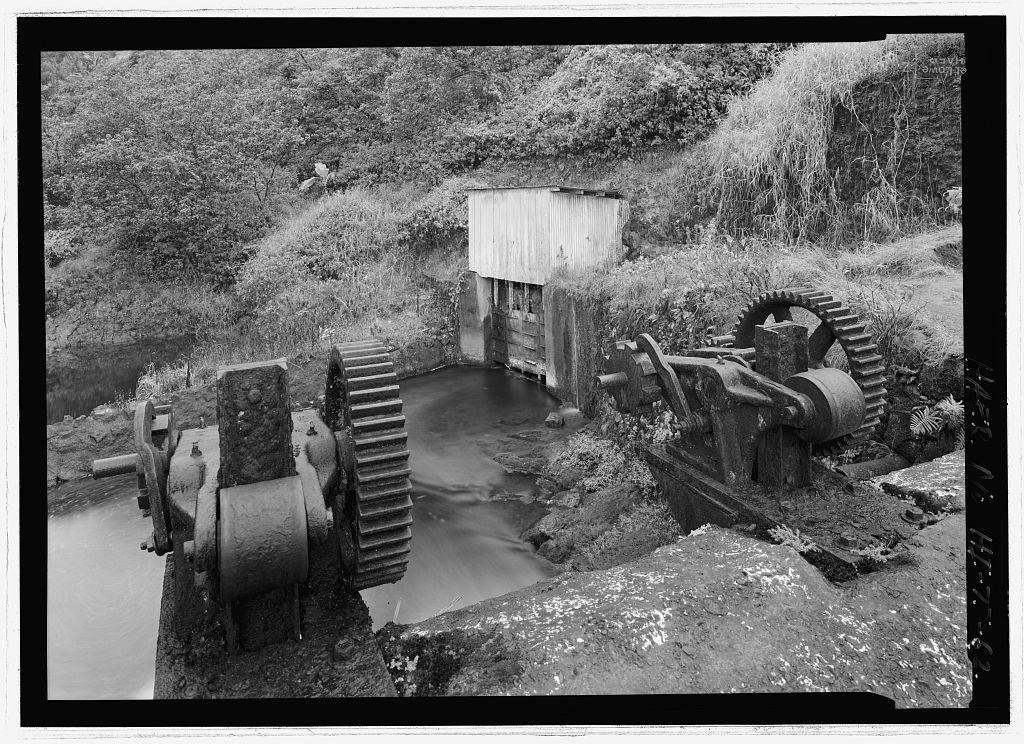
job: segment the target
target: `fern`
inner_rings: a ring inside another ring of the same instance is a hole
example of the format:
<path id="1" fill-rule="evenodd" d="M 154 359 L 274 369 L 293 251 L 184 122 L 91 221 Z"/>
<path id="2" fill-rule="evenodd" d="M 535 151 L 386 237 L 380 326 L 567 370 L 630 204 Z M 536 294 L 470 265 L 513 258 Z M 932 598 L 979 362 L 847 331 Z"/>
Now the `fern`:
<path id="1" fill-rule="evenodd" d="M 952 428 L 958 426 L 962 426 L 964 421 L 964 412 L 963 403 L 955 400 L 952 394 L 950 394 L 936 404 L 935 409 L 948 425 Z"/>
<path id="2" fill-rule="evenodd" d="M 937 436 L 943 432 L 949 432 L 955 435 L 955 449 L 962 449 L 965 445 L 965 423 L 963 402 L 955 400 L 951 393 L 934 405 L 914 410 L 911 415 L 910 424 L 911 433 L 917 436 Z"/>
<path id="3" fill-rule="evenodd" d="M 928 407 L 913 410 L 911 415 L 910 424 L 911 431 L 915 436 L 932 435 L 936 433 L 941 429 L 943 421 L 941 417 Z"/>

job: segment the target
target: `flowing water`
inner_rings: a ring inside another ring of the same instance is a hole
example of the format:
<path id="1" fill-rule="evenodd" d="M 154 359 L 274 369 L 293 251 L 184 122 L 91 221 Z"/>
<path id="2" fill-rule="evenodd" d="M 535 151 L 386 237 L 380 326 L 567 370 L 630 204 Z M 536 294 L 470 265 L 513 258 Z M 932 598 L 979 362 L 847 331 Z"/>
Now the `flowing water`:
<path id="1" fill-rule="evenodd" d="M 536 504 L 489 500 L 492 493 L 527 493 L 533 484 L 523 476 L 509 475 L 487 455 L 501 448 L 500 439 L 525 425 L 539 426 L 558 401 L 537 385 L 498 369 L 449 368 L 400 382 L 409 435 L 414 505 L 413 542 L 409 568 L 401 582 L 361 592 L 377 627 L 394 619 L 406 624 L 520 588 L 552 575 L 551 568 L 517 537 L 525 526 L 543 512 Z M 164 561 L 138 548 L 150 528 L 135 505 L 135 476 L 130 475 L 101 481 L 81 481 L 63 484 L 48 517 L 48 552 L 47 665 L 50 698 L 148 698 L 152 696 L 157 627 Z"/>

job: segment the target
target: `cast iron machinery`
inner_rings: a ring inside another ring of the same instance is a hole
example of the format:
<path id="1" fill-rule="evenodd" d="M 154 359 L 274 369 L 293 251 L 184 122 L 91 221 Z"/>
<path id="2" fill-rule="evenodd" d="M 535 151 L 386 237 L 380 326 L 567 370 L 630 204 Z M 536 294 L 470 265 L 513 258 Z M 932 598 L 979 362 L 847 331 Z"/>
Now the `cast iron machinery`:
<path id="1" fill-rule="evenodd" d="M 658 400 L 664 401 L 678 418 L 680 434 L 674 440 L 647 450 L 645 456 L 669 496 L 669 506 L 685 527 L 709 521 L 729 526 L 745 511 L 741 494 L 752 489 L 805 487 L 811 482 L 811 453 L 828 454 L 844 451 L 868 440 L 885 410 L 885 379 L 882 358 L 857 315 L 824 291 L 799 287 L 764 293 L 741 313 L 731 333 L 712 339 L 713 346 L 689 350 L 678 356 L 666 355 L 647 333 L 632 342 L 618 342 L 605 361 L 605 374 L 597 376 L 597 384 L 613 396 L 617 410 L 637 414 L 651 411 Z M 793 320 L 793 308 L 803 308 L 818 321 L 812 332 Z M 826 355 L 838 343 L 848 371 L 827 364 Z"/>
<path id="2" fill-rule="evenodd" d="M 400 581 L 409 562 L 412 522 L 407 437 L 396 375 L 387 349 L 376 340 L 334 345 L 328 357 L 326 390 L 319 408 L 293 410 L 288 396 L 286 359 L 226 366 L 217 369 L 217 425 L 178 430 L 171 407 L 141 401 L 134 415 L 136 453 L 95 461 L 94 478 L 137 472 L 140 510 L 152 520 L 153 531 L 141 547 L 158 555 L 173 554 L 175 621 L 181 625 L 218 615 L 225 626 L 228 650 L 251 649 L 300 635 L 299 587 L 310 577 L 311 561 L 328 559 L 338 567 L 338 581 L 351 591 Z"/>

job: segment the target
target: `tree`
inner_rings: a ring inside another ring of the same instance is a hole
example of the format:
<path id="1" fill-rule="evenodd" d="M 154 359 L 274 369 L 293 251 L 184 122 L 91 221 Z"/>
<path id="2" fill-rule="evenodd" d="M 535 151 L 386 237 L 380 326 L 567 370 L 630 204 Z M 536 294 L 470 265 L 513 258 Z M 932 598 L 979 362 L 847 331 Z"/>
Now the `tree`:
<path id="1" fill-rule="evenodd" d="M 97 231 L 143 270 L 159 275 L 204 274 L 228 282 L 242 246 L 260 235 L 272 221 L 280 201 L 291 189 L 282 189 L 293 154 L 306 140 L 299 124 L 299 96 L 279 80 L 280 60 L 278 51 L 212 50 L 135 53 L 130 61 L 111 61 L 85 81 L 73 106 L 49 118 L 52 156 L 48 164 L 50 181 L 70 186 L 80 228 Z"/>

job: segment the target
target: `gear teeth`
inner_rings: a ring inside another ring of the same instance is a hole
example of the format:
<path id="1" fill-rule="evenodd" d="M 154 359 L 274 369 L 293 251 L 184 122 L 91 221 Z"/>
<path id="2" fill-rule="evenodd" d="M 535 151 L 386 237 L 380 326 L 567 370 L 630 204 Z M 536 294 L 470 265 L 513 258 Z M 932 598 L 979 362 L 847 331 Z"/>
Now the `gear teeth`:
<path id="1" fill-rule="evenodd" d="M 857 361 L 861 364 L 876 364 L 882 362 L 883 358 L 877 354 L 873 354 L 864 356 L 856 355 L 850 355 L 853 356 L 857 356 Z"/>
<path id="2" fill-rule="evenodd" d="M 886 409 L 886 386 L 884 360 L 859 317 L 829 293 L 810 287 L 800 286 L 765 292 L 740 313 L 731 332 L 734 348 L 753 347 L 754 327 L 760 318 L 770 315 L 783 306 L 801 307 L 815 314 L 830 330 L 846 354 L 851 376 L 864 393 L 867 410 L 866 422 L 855 432 L 815 446 L 815 452 L 828 454 L 840 452 L 867 439 L 879 423 L 879 417 Z"/>
<path id="3" fill-rule="evenodd" d="M 861 356 L 869 354 L 873 354 L 877 352 L 877 345 L 873 343 L 868 343 L 855 346 L 851 344 L 848 348 L 848 350 L 851 355 Z"/>
<path id="4" fill-rule="evenodd" d="M 360 552 L 379 549 L 384 546 L 391 546 L 393 547 L 404 544 L 408 544 L 411 540 L 411 530 L 407 527 L 389 532 L 372 535 L 360 535 L 357 544 L 357 548 Z"/>
<path id="5" fill-rule="evenodd" d="M 404 574 L 410 552 L 412 509 L 409 457 L 402 402 L 393 363 L 385 345 L 373 339 L 336 345 L 332 357 L 340 361 L 340 391 L 351 427 L 355 476 L 349 486 L 352 500 L 345 508 L 350 524 L 356 555 L 354 571 L 348 578 L 358 590 L 400 580 Z"/>

